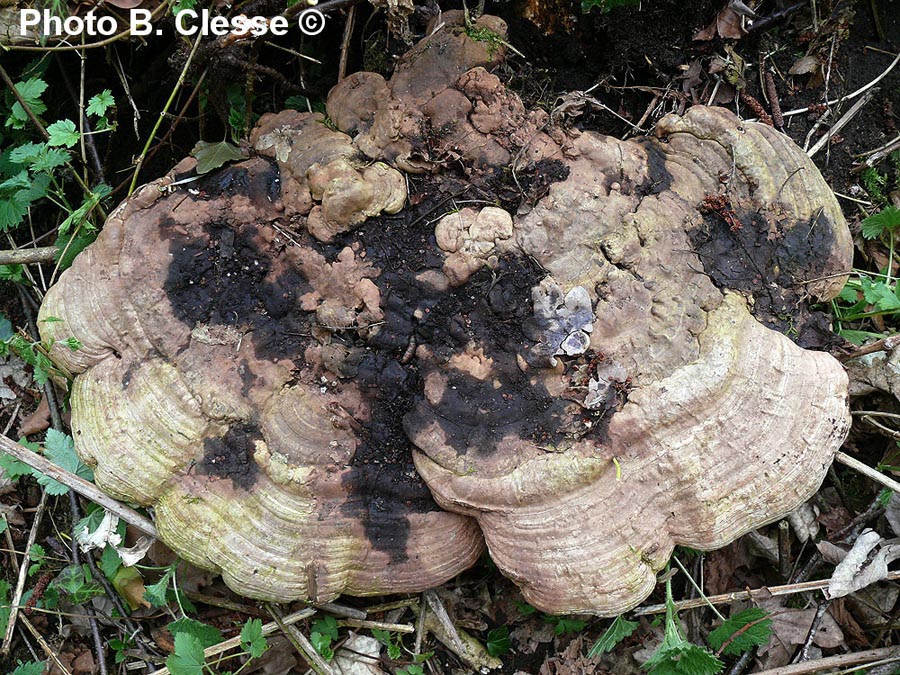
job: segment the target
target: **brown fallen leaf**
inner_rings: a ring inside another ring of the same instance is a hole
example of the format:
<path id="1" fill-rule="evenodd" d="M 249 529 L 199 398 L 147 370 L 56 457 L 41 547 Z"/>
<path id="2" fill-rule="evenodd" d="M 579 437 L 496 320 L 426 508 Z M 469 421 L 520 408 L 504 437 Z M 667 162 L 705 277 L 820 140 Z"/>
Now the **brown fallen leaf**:
<path id="1" fill-rule="evenodd" d="M 19 427 L 19 437 L 26 437 L 44 431 L 50 427 L 50 412 L 48 403 L 45 397 L 42 397 L 36 409 L 29 415 L 23 419 Z"/>
<path id="2" fill-rule="evenodd" d="M 742 28 L 740 15 L 728 6 L 727 6 L 719 12 L 714 20 L 707 26 L 696 33 L 693 38 L 694 41 L 708 41 L 713 40 L 716 36 L 726 39 L 732 39 L 737 40 L 742 38 L 746 34 Z"/>

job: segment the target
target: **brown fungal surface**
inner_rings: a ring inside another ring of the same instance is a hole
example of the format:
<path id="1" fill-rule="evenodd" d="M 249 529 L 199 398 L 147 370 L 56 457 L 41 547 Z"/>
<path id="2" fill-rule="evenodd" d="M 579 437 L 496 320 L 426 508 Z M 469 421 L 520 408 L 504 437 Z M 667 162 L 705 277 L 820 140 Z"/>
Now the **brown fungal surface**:
<path id="1" fill-rule="evenodd" d="M 819 350 L 832 338 L 807 301 L 829 299 L 840 289 L 850 262 L 850 237 L 836 202 L 815 167 L 786 137 L 765 126 L 742 122 L 725 109 L 697 107 L 660 121 L 654 137 L 625 140 L 552 127 L 545 113 L 529 111 L 489 70 L 503 57 L 502 41 L 474 39 L 452 12 L 443 14 L 445 24 L 409 52 L 390 81 L 364 72 L 345 78 L 328 97 L 329 118 L 290 111 L 264 117 L 250 139 L 257 156 L 185 184 L 172 185 L 193 171 L 193 159 L 140 190 L 113 213 L 100 236 L 47 295 L 41 315 L 62 320 L 40 323 L 46 339 L 78 338 L 85 346 L 76 352 L 55 345 L 53 354 L 77 375 L 72 395 L 75 447 L 110 494 L 153 507 L 162 538 L 192 563 L 220 571 L 235 590 L 254 597 L 324 601 L 338 595 L 409 591 L 436 585 L 472 564 L 485 543 L 498 566 L 543 611 L 618 614 L 647 596 L 676 543 L 708 550 L 788 513 L 814 493 L 848 429 L 847 378 L 837 361 Z M 484 198 L 457 209 L 453 200 L 474 189 Z M 482 16 L 480 25 L 503 35 L 502 21 Z"/>

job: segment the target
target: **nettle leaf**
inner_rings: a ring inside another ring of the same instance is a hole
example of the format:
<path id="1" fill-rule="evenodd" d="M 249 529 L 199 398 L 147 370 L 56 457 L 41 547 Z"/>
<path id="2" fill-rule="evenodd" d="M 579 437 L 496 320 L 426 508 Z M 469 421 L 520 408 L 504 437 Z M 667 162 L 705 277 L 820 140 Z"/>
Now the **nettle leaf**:
<path id="1" fill-rule="evenodd" d="M 75 123 L 70 120 L 66 119 L 52 123 L 46 129 L 49 135 L 48 145 L 53 146 L 64 146 L 70 148 L 74 146 L 79 140 L 81 136 L 76 127 Z"/>
<path id="2" fill-rule="evenodd" d="M 243 627 L 240 634 L 242 649 L 249 653 L 252 658 L 259 658 L 268 648 L 268 644 L 266 639 L 263 634 L 262 623 L 260 619 L 250 619 Z"/>
<path id="3" fill-rule="evenodd" d="M 642 667 L 652 675 L 716 675 L 724 668 L 724 664 L 713 654 L 704 648 L 689 642 L 684 636 L 680 628 L 671 589 L 671 578 L 666 581 L 666 604 L 665 633 L 663 642 Z"/>
<path id="4" fill-rule="evenodd" d="M 588 654 L 589 657 L 594 657 L 604 653 L 612 651 L 621 641 L 632 635 L 639 625 L 638 623 L 626 620 L 622 615 L 616 617 L 610 626 L 592 647 Z"/>
<path id="5" fill-rule="evenodd" d="M 176 633 L 174 640 L 175 650 L 173 654 L 166 659 L 166 665 L 172 675 L 202 675 L 205 663 L 204 649 L 198 639 L 192 634 L 186 632 Z"/>
<path id="6" fill-rule="evenodd" d="M 220 167 L 229 162 L 244 159 L 244 155 L 238 147 L 226 141 L 214 143 L 199 141 L 191 151 L 191 155 L 197 159 L 196 174 L 203 174 Z"/>
<path id="7" fill-rule="evenodd" d="M 98 184 L 92 191 L 90 195 L 85 198 L 81 205 L 70 214 L 60 225 L 58 229 L 60 235 L 65 235 L 73 226 L 77 227 L 83 223 L 87 217 L 99 203 L 103 199 L 107 197 L 111 192 L 110 186 L 103 184 Z"/>
<path id="8" fill-rule="evenodd" d="M 900 227 L 900 208 L 892 206 L 887 206 L 879 213 L 870 216 L 863 220 L 861 224 L 861 231 L 865 239 L 873 239 L 877 238 L 886 232 L 893 231 Z"/>
<path id="9" fill-rule="evenodd" d="M 109 108 L 115 106 L 115 101 L 110 89 L 105 89 L 88 100 L 88 105 L 86 109 L 87 114 L 100 117 L 104 116 Z"/>
<path id="10" fill-rule="evenodd" d="M 39 173 L 51 173 L 56 169 L 66 164 L 70 159 L 69 153 L 58 148 L 54 148 L 44 147 L 35 160 L 31 165 L 33 171 Z"/>
<path id="11" fill-rule="evenodd" d="M 204 649 L 219 643 L 224 640 L 224 636 L 217 628 L 189 618 L 184 617 L 168 624 L 167 628 L 172 635 L 177 635 L 182 633 L 186 633 L 194 637 Z"/>
<path id="12" fill-rule="evenodd" d="M 71 437 L 54 429 L 48 429 L 45 444 L 45 456 L 60 467 L 84 479 L 92 482 L 94 478 L 92 470 L 79 459 L 75 453 L 73 441 Z M 41 474 L 38 478 L 38 482 L 43 485 L 50 495 L 60 495 L 67 494 L 70 489 L 48 476 Z"/>
<path id="13" fill-rule="evenodd" d="M 719 653 L 731 656 L 737 656 L 755 646 L 761 646 L 767 643 L 772 633 L 772 621 L 767 612 L 759 608 L 754 607 L 743 611 L 731 617 L 708 635 L 708 643 L 712 649 Z"/>

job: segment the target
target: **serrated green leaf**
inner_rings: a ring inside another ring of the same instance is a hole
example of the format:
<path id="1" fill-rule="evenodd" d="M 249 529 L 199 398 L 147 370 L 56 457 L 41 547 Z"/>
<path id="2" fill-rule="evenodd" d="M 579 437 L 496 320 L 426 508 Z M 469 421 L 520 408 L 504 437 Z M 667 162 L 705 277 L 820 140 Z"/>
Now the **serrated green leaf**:
<path id="1" fill-rule="evenodd" d="M 12 149 L 9 155 L 9 159 L 12 163 L 30 165 L 35 161 L 43 148 L 47 147 L 42 143 L 38 143 L 30 142 Z"/>
<path id="2" fill-rule="evenodd" d="M 10 601 L 10 593 L 11 587 L 8 581 L 4 579 L 0 579 L 0 634 L 5 634 L 8 621 L 11 610 Z"/>
<path id="3" fill-rule="evenodd" d="M 86 109 L 87 114 L 100 117 L 104 116 L 109 108 L 115 106 L 115 101 L 110 89 L 105 89 L 88 100 L 88 105 Z"/>
<path id="4" fill-rule="evenodd" d="M 4 231 L 17 226 L 21 223 L 27 211 L 27 207 L 24 207 L 14 199 L 0 199 L 0 231 Z"/>
<path id="5" fill-rule="evenodd" d="M 0 265 L 0 280 L 15 283 L 22 283 L 24 280 L 24 266 L 19 264 L 12 264 L 8 265 Z"/>
<path id="6" fill-rule="evenodd" d="M 47 126 L 46 130 L 49 135 L 48 144 L 51 146 L 64 146 L 70 148 L 74 146 L 80 140 L 80 134 L 77 129 L 75 123 L 68 119 L 64 119 Z"/>
<path id="7" fill-rule="evenodd" d="M 258 658 L 267 650 L 268 644 L 266 639 L 263 634 L 262 623 L 260 619 L 250 619 L 243 627 L 240 634 L 242 648 L 250 654 L 251 658 Z"/>
<path id="8" fill-rule="evenodd" d="M 77 457 L 74 448 L 74 443 L 71 437 L 55 429 L 48 429 L 45 441 L 45 456 L 56 465 L 84 479 L 92 482 L 94 478 L 92 470 Z M 41 473 L 38 477 L 38 482 L 43 485 L 49 494 L 54 495 L 68 494 L 68 487 Z"/>
<path id="9" fill-rule="evenodd" d="M 15 84 L 15 89 L 31 110 L 34 115 L 39 116 L 48 110 L 40 98 L 49 85 L 40 78 L 31 78 Z M 25 124 L 30 119 L 20 103 L 16 101 L 10 109 L 10 115 L 6 122 L 6 126 L 17 129 L 24 128 Z"/>
<path id="10" fill-rule="evenodd" d="M 639 625 L 638 623 L 626 620 L 622 615 L 616 617 L 612 623 L 592 647 L 588 654 L 589 657 L 597 656 L 603 653 L 612 651 L 622 640 L 632 635 Z"/>
<path id="11" fill-rule="evenodd" d="M 70 159 L 69 153 L 58 148 L 44 148 L 31 165 L 31 169 L 35 172 L 40 173 L 51 173 L 56 169 L 66 164 Z"/>
<path id="12" fill-rule="evenodd" d="M 772 633 L 772 620 L 768 617 L 768 613 L 759 608 L 753 607 L 734 615 L 709 634 L 708 643 L 715 652 L 731 656 L 737 656 L 755 646 L 761 646 L 767 643 Z"/>
<path id="13" fill-rule="evenodd" d="M 30 475 L 34 472 L 28 465 L 6 454 L 0 453 L 0 468 L 5 476 L 9 479 L 14 481 L 25 475 Z"/>
<path id="14" fill-rule="evenodd" d="M 204 649 L 196 637 L 186 632 L 175 634 L 174 642 L 175 648 L 174 653 L 166 659 L 166 665 L 172 675 L 202 675 L 205 663 Z"/>
<path id="15" fill-rule="evenodd" d="M 191 151 L 191 155 L 197 159 L 196 174 L 204 174 L 229 162 L 244 159 L 244 156 L 238 147 L 225 141 L 214 143 L 199 141 Z"/>
<path id="16" fill-rule="evenodd" d="M 176 635 L 182 633 L 186 633 L 194 637 L 204 649 L 223 641 L 224 637 L 218 629 L 210 625 L 185 617 L 179 619 L 168 624 L 167 628 L 172 635 Z"/>
<path id="17" fill-rule="evenodd" d="M 887 206 L 881 212 L 872 215 L 864 219 L 861 224 L 861 231 L 865 239 L 874 239 L 889 231 L 895 231 L 900 225 L 900 209 L 893 206 Z"/>
<path id="18" fill-rule="evenodd" d="M 24 662 L 19 661 L 17 667 L 8 675 L 42 675 L 45 668 L 46 662 Z"/>
<path id="19" fill-rule="evenodd" d="M 174 567 L 170 566 L 165 573 L 157 583 L 147 586 L 144 595 L 144 599 L 151 603 L 155 607 L 163 607 L 168 604 L 167 597 L 167 592 L 171 578 L 174 572 Z"/>

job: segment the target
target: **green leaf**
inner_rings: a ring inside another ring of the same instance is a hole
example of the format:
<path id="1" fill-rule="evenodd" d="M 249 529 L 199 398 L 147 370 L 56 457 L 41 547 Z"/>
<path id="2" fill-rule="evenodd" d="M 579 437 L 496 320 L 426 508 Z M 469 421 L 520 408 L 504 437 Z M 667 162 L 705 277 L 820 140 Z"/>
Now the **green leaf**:
<path id="1" fill-rule="evenodd" d="M 60 224 L 59 229 L 60 236 L 66 234 L 73 226 L 77 227 L 81 225 L 102 199 L 106 198 L 111 192 L 111 188 L 105 184 L 98 184 L 92 191 L 90 195 L 86 197 L 80 206 L 76 209 Z"/>
<path id="2" fill-rule="evenodd" d="M 8 621 L 11 610 L 10 601 L 10 593 L 11 587 L 8 581 L 4 579 L 0 579 L 0 634 L 5 634 Z"/>
<path id="3" fill-rule="evenodd" d="M 41 150 L 47 146 L 42 143 L 38 143 L 30 142 L 12 149 L 9 155 L 9 159 L 12 163 L 30 165 L 39 157 Z"/>
<path id="4" fill-rule="evenodd" d="M 312 624 L 312 632 L 316 632 L 329 637 L 333 640 L 337 640 L 339 636 L 337 623 L 334 617 L 330 616 L 325 616 L 324 618 L 318 619 Z"/>
<path id="5" fill-rule="evenodd" d="M 54 245 L 57 249 L 56 259 L 58 263 L 60 271 L 64 271 L 70 267 L 76 257 L 95 240 L 97 236 L 97 232 L 90 228 L 82 228 L 72 233 L 62 234 L 58 235 Z"/>
<path id="6" fill-rule="evenodd" d="M 34 471 L 28 465 L 6 454 L 0 454 L 0 467 L 7 478 L 14 481 L 25 475 L 31 475 Z"/>
<path id="7" fill-rule="evenodd" d="M 595 7 L 600 9 L 600 11 L 605 13 L 619 7 L 636 6 L 640 4 L 640 0 L 582 0 L 581 7 L 583 13 L 588 13 Z"/>
<path id="8" fill-rule="evenodd" d="M 498 657 L 508 652 L 510 648 L 511 644 L 508 627 L 504 625 L 489 631 L 487 636 L 487 640 L 485 646 L 489 654 L 494 657 Z"/>
<path id="9" fill-rule="evenodd" d="M 174 653 L 166 659 L 166 665 L 172 675 L 202 675 L 205 663 L 204 649 L 197 637 L 185 632 L 175 634 L 174 642 L 175 648 Z"/>
<path id="10" fill-rule="evenodd" d="M 589 657 L 594 657 L 606 652 L 610 652 L 623 640 L 632 635 L 639 625 L 637 622 L 628 621 L 621 615 L 616 617 L 612 623 L 592 647 L 588 654 Z"/>
<path id="11" fill-rule="evenodd" d="M 168 624 L 167 628 L 172 635 L 176 635 L 182 633 L 186 633 L 195 638 L 204 649 L 224 641 L 224 637 L 219 629 L 204 623 L 185 617 L 184 617 Z"/>
<path id="12" fill-rule="evenodd" d="M 74 449 L 74 443 L 71 437 L 55 429 L 48 429 L 45 441 L 45 456 L 56 465 L 84 479 L 92 482 L 94 478 L 92 470 L 78 459 Z M 55 495 L 67 494 L 68 488 L 48 476 L 40 474 L 37 481 L 46 488 L 48 494 Z"/>
<path id="13" fill-rule="evenodd" d="M 7 317 L 0 312 L 0 340 L 5 341 L 12 337 L 14 333 L 11 323 Z"/>
<path id="14" fill-rule="evenodd" d="M 121 557 L 114 547 L 106 545 L 102 552 L 99 565 L 100 569 L 107 578 L 111 580 L 115 577 L 116 573 L 122 565 Z"/>
<path id="15" fill-rule="evenodd" d="M 8 675 L 42 675 L 45 668 L 46 662 L 28 662 L 24 663 L 19 660 L 17 667 Z"/>
<path id="16" fill-rule="evenodd" d="M 29 555 L 32 562 L 28 570 L 28 576 L 32 576 L 38 571 L 39 571 L 46 561 L 46 550 L 39 544 L 34 543 L 29 550 Z"/>
<path id="17" fill-rule="evenodd" d="M 549 616 L 545 616 L 545 621 L 553 624 L 554 632 L 557 636 L 569 633 L 577 633 L 584 629 L 587 624 L 585 621 L 577 619 L 571 619 L 564 617 Z"/>
<path id="18" fill-rule="evenodd" d="M 250 654 L 250 658 L 258 658 L 267 650 L 268 644 L 266 639 L 263 634 L 261 620 L 257 619 L 250 619 L 243 627 L 240 634 L 242 649 Z"/>
<path id="19" fill-rule="evenodd" d="M 863 345 L 867 340 L 874 339 L 879 339 L 885 336 L 882 334 L 866 331 L 860 331 L 848 329 L 841 329 L 839 332 L 840 336 L 852 343 L 858 345 Z"/>
<path id="20" fill-rule="evenodd" d="M 893 206 L 887 206 L 879 213 L 870 216 L 863 220 L 861 224 L 861 230 L 865 239 L 873 239 L 877 238 L 886 232 L 895 231 L 900 225 L 900 209 Z"/>
<path id="21" fill-rule="evenodd" d="M 196 174 L 204 174 L 229 162 L 244 159 L 244 156 L 238 147 L 225 141 L 214 143 L 199 141 L 191 151 L 191 155 L 197 159 Z"/>
<path id="22" fill-rule="evenodd" d="M 71 120 L 65 119 L 53 123 L 46 128 L 49 135 L 48 145 L 53 146 L 64 146 L 70 148 L 74 146 L 80 140 L 80 134 L 77 129 L 75 124 Z"/>
<path id="23" fill-rule="evenodd" d="M 39 116 L 48 110 L 41 100 L 41 96 L 48 86 L 41 78 L 30 78 L 29 80 L 15 84 L 16 90 L 35 116 Z M 6 126 L 18 129 L 24 128 L 25 123 L 30 119 L 20 103 L 17 101 L 12 105 L 10 117 L 6 120 Z"/>
<path id="24" fill-rule="evenodd" d="M 529 604 L 516 599 L 515 604 L 519 612 L 524 616 L 528 616 L 533 614 L 537 612 L 537 609 Z"/>
<path id="25" fill-rule="evenodd" d="M 109 108 L 115 106 L 115 101 L 110 89 L 104 89 L 103 91 L 90 98 L 86 110 L 87 114 L 100 117 L 104 116 Z"/>
<path id="26" fill-rule="evenodd" d="M 708 643 L 714 651 L 730 656 L 737 656 L 755 646 L 761 646 L 767 643 L 772 633 L 772 621 L 764 610 L 755 607 L 743 611 L 731 617 L 708 635 Z"/>
<path id="27" fill-rule="evenodd" d="M 167 592 L 171 578 L 174 572 L 174 566 L 170 566 L 158 582 L 146 587 L 144 599 L 151 603 L 154 607 L 163 607 L 168 604 L 167 597 Z"/>
<path id="28" fill-rule="evenodd" d="M 96 580 L 92 579 L 90 570 L 86 564 L 78 565 L 72 564 L 62 569 L 55 579 L 51 582 L 50 586 L 65 594 L 73 605 L 82 604 L 91 598 L 105 593 L 104 589 Z"/>
<path id="29" fill-rule="evenodd" d="M 51 173 L 56 169 L 64 165 L 70 160 L 70 156 L 68 152 L 57 148 L 44 148 L 31 165 L 33 171 L 39 173 Z"/>
<path id="30" fill-rule="evenodd" d="M 666 583 L 666 602 L 665 633 L 663 642 L 642 667 L 652 675 L 716 675 L 724 668 L 724 664 L 711 652 L 686 640 L 678 624 L 678 619 L 672 594 L 670 577 Z"/>
<path id="31" fill-rule="evenodd" d="M 0 265 L 0 280 L 16 283 L 22 283 L 24 280 L 24 266 L 19 264 L 11 264 L 7 265 Z"/>

